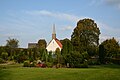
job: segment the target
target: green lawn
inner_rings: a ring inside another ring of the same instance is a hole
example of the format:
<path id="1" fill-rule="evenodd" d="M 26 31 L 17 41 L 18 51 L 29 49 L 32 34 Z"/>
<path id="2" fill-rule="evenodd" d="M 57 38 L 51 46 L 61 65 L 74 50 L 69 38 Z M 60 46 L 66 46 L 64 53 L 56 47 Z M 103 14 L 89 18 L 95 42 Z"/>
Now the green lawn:
<path id="1" fill-rule="evenodd" d="M 69 68 L 61 68 L 57 69 L 53 68 L 28 68 L 11 66 L 7 66 L 6 69 L 4 66 L 4 69 L 0 69 L 0 80 L 120 80 L 120 66 L 116 65 L 109 65 L 105 66 L 104 65 L 100 66 L 96 66 L 89 68 L 71 68 L 73 69 Z"/>

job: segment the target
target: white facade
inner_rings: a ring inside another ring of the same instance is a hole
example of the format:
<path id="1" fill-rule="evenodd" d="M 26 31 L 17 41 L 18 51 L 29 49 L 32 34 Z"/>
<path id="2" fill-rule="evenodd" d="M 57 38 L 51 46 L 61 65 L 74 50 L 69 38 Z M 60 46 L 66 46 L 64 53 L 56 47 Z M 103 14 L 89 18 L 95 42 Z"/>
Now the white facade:
<path id="1" fill-rule="evenodd" d="M 55 52 L 57 48 L 59 48 L 61 52 L 61 48 L 60 47 L 55 40 L 56 39 L 52 39 L 52 41 L 48 44 L 47 48 L 46 48 L 48 52 L 53 51 L 51 52 Z"/>

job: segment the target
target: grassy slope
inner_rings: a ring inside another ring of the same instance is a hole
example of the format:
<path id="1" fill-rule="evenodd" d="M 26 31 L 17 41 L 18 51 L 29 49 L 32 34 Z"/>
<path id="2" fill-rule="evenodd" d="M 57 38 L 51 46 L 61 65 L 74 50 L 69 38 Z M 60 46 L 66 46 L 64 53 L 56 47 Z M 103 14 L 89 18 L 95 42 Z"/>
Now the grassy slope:
<path id="1" fill-rule="evenodd" d="M 23 67 L 16 68 L 12 68 L 0 69 L 0 80 L 120 80 L 120 66 L 108 65 L 110 66 L 100 66 L 89 68 L 75 69 L 61 68 L 57 69 L 53 68 L 55 69 L 51 68 L 21 68 Z"/>

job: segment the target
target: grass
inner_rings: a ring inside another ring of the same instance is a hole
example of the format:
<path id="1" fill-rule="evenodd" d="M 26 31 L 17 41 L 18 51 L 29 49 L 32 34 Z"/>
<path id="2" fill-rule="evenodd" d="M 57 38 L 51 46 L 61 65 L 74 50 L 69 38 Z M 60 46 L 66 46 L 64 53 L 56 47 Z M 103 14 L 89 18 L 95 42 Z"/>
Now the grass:
<path id="1" fill-rule="evenodd" d="M 9 66 L 4 66 L 4 67 L 7 67 L 3 69 L 0 69 L 0 80 L 120 80 L 120 65 L 100 65 L 100 66 L 93 66 L 89 68 L 59 68 L 59 69 L 55 69 L 55 68 L 24 68 L 24 67 L 20 67 L 21 65 L 20 66 L 19 65 L 14 65 L 14 66 L 10 65 Z M 3 66 L 1 67 L 2 68 Z M 17 66 L 15 67 L 15 66 Z M 11 66 L 12 66 L 12 67 Z"/>

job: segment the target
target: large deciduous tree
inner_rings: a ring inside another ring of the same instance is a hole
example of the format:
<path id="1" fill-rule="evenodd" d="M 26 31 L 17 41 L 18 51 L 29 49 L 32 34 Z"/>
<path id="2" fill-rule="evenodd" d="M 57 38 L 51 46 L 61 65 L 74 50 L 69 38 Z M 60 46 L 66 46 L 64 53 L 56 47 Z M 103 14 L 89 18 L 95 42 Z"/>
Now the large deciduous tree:
<path id="1" fill-rule="evenodd" d="M 74 47 L 74 50 L 79 51 L 81 53 L 85 52 L 86 50 L 90 56 L 91 53 L 88 51 L 90 51 L 89 48 L 94 46 L 98 46 L 99 44 L 99 39 L 100 31 L 97 25 L 94 21 L 95 20 L 89 19 L 82 19 L 84 20 L 79 20 L 76 27 L 73 32 L 71 36 L 71 41 Z"/>
<path id="2" fill-rule="evenodd" d="M 18 48 L 19 44 L 18 45 L 19 41 L 18 40 L 13 38 L 14 39 L 8 38 L 10 39 L 6 40 L 7 42 L 6 46 L 10 47 L 11 48 Z"/>

